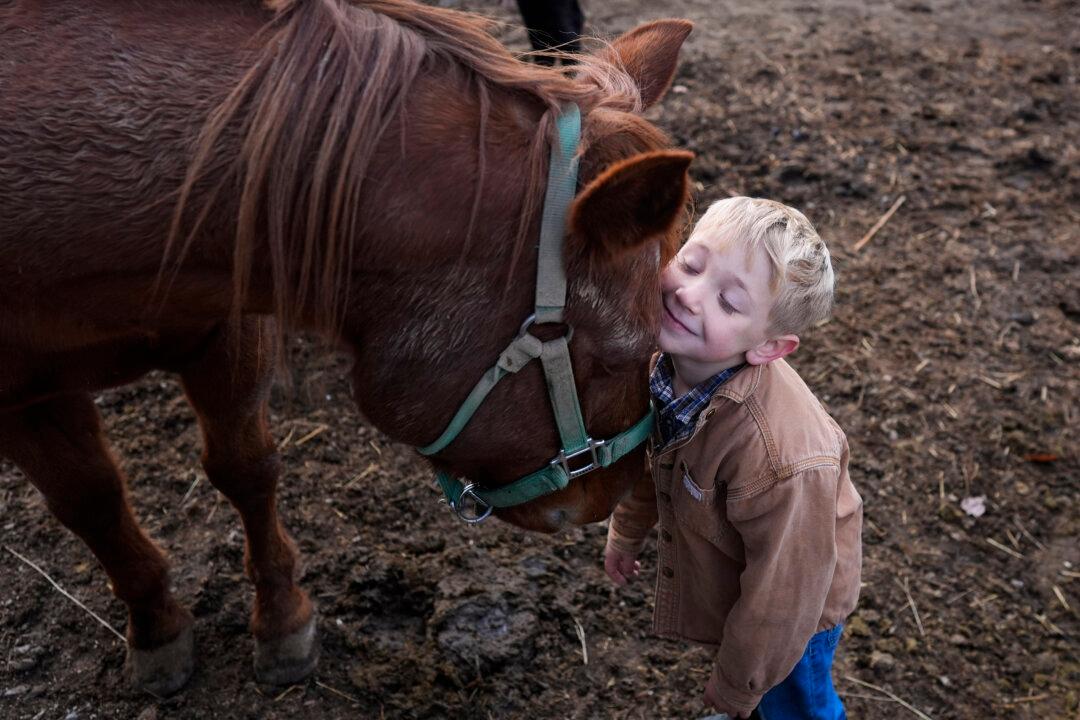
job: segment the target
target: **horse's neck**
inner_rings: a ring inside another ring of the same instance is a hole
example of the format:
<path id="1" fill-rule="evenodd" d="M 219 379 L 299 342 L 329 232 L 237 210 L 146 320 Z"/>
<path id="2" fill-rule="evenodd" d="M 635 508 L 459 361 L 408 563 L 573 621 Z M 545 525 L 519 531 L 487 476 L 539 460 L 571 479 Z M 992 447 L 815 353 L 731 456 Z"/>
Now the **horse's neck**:
<path id="1" fill-rule="evenodd" d="M 365 250 L 354 295 L 354 308 L 363 341 L 356 344 L 358 372 L 353 381 L 371 419 L 396 437 L 415 441 L 409 430 L 419 427 L 430 433 L 430 410 L 440 401 L 428 395 L 424 403 L 407 401 L 418 383 L 432 393 L 431 377 L 444 377 L 434 390 L 456 395 L 460 385 L 471 385 L 497 358 L 532 309 L 535 286 L 536 248 L 528 241 L 515 253 L 521 212 L 529 188 L 527 154 L 540 110 L 509 97 L 499 99 L 489 120 L 482 153 L 476 135 L 479 110 L 463 89 L 448 86 L 448 78 L 435 75 L 421 79 L 410 96 L 402 124 L 390 127 L 374 164 L 378 179 L 364 196 L 374 223 L 364 238 Z M 526 238 L 538 237 L 538 218 L 526 230 Z M 485 166 L 481 185 L 478 167 L 482 154 Z"/>

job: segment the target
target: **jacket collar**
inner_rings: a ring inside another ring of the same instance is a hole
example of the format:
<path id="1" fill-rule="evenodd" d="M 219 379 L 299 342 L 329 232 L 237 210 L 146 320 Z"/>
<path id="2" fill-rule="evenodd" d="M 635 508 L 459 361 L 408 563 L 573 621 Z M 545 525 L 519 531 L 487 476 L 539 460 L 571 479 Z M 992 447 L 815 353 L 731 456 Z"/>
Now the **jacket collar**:
<path id="1" fill-rule="evenodd" d="M 755 393 L 770 364 L 760 365 L 748 365 L 714 392 L 710 406 L 716 403 L 717 399 L 722 397 L 741 404 Z M 661 353 L 656 351 L 650 359 L 649 370 L 650 376 L 653 371 Z M 780 359 L 772 362 L 782 363 L 787 361 Z"/>
<path id="2" fill-rule="evenodd" d="M 714 392 L 712 404 L 722 397 L 741 404 L 749 398 L 756 392 L 764 373 L 768 370 L 768 364 L 762 365 L 748 365 Z M 776 362 L 783 362 L 783 360 L 777 360 Z"/>

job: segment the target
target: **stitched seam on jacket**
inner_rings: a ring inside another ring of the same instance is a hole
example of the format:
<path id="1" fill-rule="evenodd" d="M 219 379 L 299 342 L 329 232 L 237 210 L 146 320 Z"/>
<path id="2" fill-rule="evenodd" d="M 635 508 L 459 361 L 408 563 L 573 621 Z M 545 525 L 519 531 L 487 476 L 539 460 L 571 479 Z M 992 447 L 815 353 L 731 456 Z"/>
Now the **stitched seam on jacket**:
<path id="1" fill-rule="evenodd" d="M 751 397 L 746 400 L 745 405 L 751 413 L 756 422 L 765 442 L 771 468 L 774 473 L 778 470 L 779 458 L 774 439 L 772 435 L 765 417 L 764 411 L 758 402 L 756 397 Z"/>
<path id="2" fill-rule="evenodd" d="M 729 487 L 728 502 L 744 500 L 750 498 L 767 491 L 779 483 L 805 471 L 819 467 L 835 467 L 839 469 L 840 463 L 837 458 L 828 456 L 817 456 L 785 467 L 778 473 L 767 472 L 762 474 L 759 478 L 734 492 Z"/>

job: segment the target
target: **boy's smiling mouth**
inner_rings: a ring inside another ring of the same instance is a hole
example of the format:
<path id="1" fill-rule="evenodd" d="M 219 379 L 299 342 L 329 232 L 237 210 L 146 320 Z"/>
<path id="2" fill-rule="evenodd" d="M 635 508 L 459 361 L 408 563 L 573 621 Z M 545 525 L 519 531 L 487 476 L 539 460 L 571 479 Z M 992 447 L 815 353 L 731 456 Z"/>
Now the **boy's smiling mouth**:
<path id="1" fill-rule="evenodd" d="M 693 335 L 696 334 L 688 328 L 671 310 L 668 306 L 666 300 L 663 304 L 664 309 L 663 318 L 664 323 L 670 326 L 674 329 Z"/>

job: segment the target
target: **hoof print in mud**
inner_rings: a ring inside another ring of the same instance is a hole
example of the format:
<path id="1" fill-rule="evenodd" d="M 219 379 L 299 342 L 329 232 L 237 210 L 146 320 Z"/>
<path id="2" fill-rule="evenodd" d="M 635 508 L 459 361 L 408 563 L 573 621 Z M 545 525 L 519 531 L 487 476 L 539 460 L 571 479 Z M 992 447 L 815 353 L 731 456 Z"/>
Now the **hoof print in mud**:
<path id="1" fill-rule="evenodd" d="M 457 600 L 438 611 L 436 643 L 445 660 L 464 673 L 478 672 L 484 674 L 507 665 L 521 665 L 530 662 L 534 655 L 538 621 L 537 614 L 530 608 L 521 606 L 522 599 L 511 596 L 492 597 L 481 595 Z"/>

